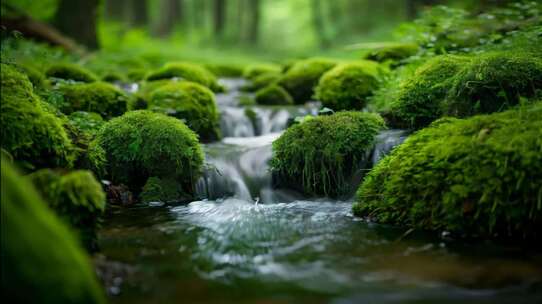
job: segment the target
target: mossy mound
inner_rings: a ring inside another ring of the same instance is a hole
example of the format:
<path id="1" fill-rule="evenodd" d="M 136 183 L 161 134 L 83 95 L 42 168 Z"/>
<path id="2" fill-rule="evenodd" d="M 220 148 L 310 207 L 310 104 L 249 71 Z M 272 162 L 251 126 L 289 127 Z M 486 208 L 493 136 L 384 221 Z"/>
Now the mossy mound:
<path id="1" fill-rule="evenodd" d="M 78 244 L 76 239 L 64 224 L 59 221 L 42 200 L 28 181 L 18 175 L 8 162 L 2 159 L 1 168 L 1 190 L 2 236 L 1 240 L 2 256 L 2 298 L 8 303 L 105 303 L 105 299 L 95 276 L 94 271 L 87 256 Z"/>
<path id="2" fill-rule="evenodd" d="M 323 105 L 336 111 L 345 110 L 358 110 L 364 108 L 367 103 L 367 98 L 371 96 L 373 92 L 378 86 L 378 80 L 382 71 L 378 63 L 371 61 L 360 61 L 360 62 L 340 64 L 327 72 L 321 77 L 317 87 L 315 96 Z"/>
<path id="3" fill-rule="evenodd" d="M 257 91 L 255 95 L 255 100 L 257 104 L 266 105 L 289 105 L 293 104 L 293 100 L 289 93 L 283 88 L 277 85 L 271 85 Z"/>
<path id="4" fill-rule="evenodd" d="M 102 81 L 110 83 L 121 83 L 126 82 L 126 78 L 123 74 L 116 72 L 111 72 L 104 74 L 101 79 Z"/>
<path id="5" fill-rule="evenodd" d="M 278 65 L 272 64 L 253 64 L 245 67 L 244 71 L 242 76 L 248 80 L 252 80 L 259 76 L 263 74 L 270 73 L 280 73 L 282 68 Z"/>
<path id="6" fill-rule="evenodd" d="M 446 118 L 436 121 L 428 128 L 418 131 L 374 167 L 358 190 L 356 203 L 353 208 L 355 215 L 368 217 L 378 222 L 415 227 L 424 229 L 449 231 L 461 235 L 488 237 L 541 237 L 542 219 L 541 193 L 542 173 L 542 103 L 538 102 L 532 106 L 519 108 L 500 113 L 476 116 L 466 119 Z"/>
<path id="7" fill-rule="evenodd" d="M 203 153 L 196 134 L 178 119 L 161 114 L 143 110 L 127 112 L 122 116 L 111 120 L 104 125 L 98 133 L 95 140 L 96 146 L 104 149 L 107 162 L 106 168 L 110 179 L 117 184 L 121 183 L 127 185 L 133 191 L 138 193 L 149 177 L 170 178 L 174 179 L 181 184 L 185 193 L 192 194 L 192 183 L 198 178 L 201 173 L 203 162 Z"/>
<path id="8" fill-rule="evenodd" d="M 71 167 L 76 156 L 72 143 L 62 125 L 62 121 L 44 109 L 40 100 L 33 92 L 32 85 L 26 76 L 18 72 L 12 65 L 1 64 L 1 100 L 0 111 L 1 137 L 1 146 L 25 167 L 32 169 L 47 167 Z"/>
<path id="9" fill-rule="evenodd" d="M 187 197 L 183 190 L 180 184 L 175 180 L 166 178 L 162 179 L 157 177 L 150 177 L 145 184 L 139 197 L 141 202 L 145 203 L 156 202 L 171 203 L 184 201 L 183 200 Z"/>
<path id="10" fill-rule="evenodd" d="M 82 67 L 75 64 L 67 63 L 59 63 L 52 65 L 47 69 L 45 73 L 47 77 L 65 80 L 69 80 L 79 82 L 83 82 L 88 83 L 98 81 L 98 77 L 91 72 Z"/>
<path id="11" fill-rule="evenodd" d="M 402 83 L 397 95 L 397 101 L 391 107 L 391 114 L 397 122 L 397 127 L 416 129 L 424 128 L 443 114 L 443 103 L 452 84 L 453 78 L 462 67 L 469 63 L 470 58 L 466 57 L 450 55 L 436 56 L 417 69 L 414 74 Z"/>
<path id="12" fill-rule="evenodd" d="M 279 82 L 280 85 L 288 91 L 293 98 L 295 103 L 301 104 L 312 99 L 314 94 L 314 90 L 318 83 L 321 76 L 332 68 L 336 66 L 337 62 L 329 59 L 319 58 L 312 58 L 309 59 L 297 61 L 284 75 Z"/>
<path id="13" fill-rule="evenodd" d="M 358 169 L 363 168 L 367 160 L 366 151 L 373 146 L 375 137 L 384 126 L 384 121 L 378 114 L 355 112 L 339 112 L 339 113 L 327 116 L 320 116 L 305 120 L 288 128 L 281 137 L 273 143 L 273 156 L 270 162 L 271 169 L 280 182 L 280 186 L 302 185 L 302 189 L 306 194 L 319 195 L 339 196 L 347 193 L 352 190 L 349 182 Z"/>
<path id="14" fill-rule="evenodd" d="M 28 78 L 32 84 L 34 89 L 37 90 L 47 89 L 51 86 L 46 76 L 41 72 L 37 69 L 29 65 L 20 65 L 19 67 L 22 71 L 25 75 L 26 74 Z"/>
<path id="15" fill-rule="evenodd" d="M 62 175 L 50 169 L 43 169 L 29 175 L 28 177 L 47 203 L 49 204 L 59 217 L 76 229 L 82 243 L 88 250 L 92 252 L 97 250 L 97 231 L 102 216 L 105 209 L 105 194 L 100 184 L 91 172 L 82 170 L 70 172 L 64 175 Z"/>
<path id="16" fill-rule="evenodd" d="M 542 92 L 542 56 L 525 53 L 498 52 L 481 55 L 474 58 L 453 77 L 451 89 L 448 94 L 444 112 L 449 115 L 459 117 L 465 117 L 477 114 L 501 111 L 518 104 L 521 97 L 533 97 L 537 92 Z"/>
<path id="17" fill-rule="evenodd" d="M 158 89 L 154 90 L 149 99 L 149 109 L 153 111 L 169 115 L 184 120 L 189 127 L 194 131 L 199 134 L 201 139 L 205 141 L 212 141 L 220 138 L 219 117 L 217 106 L 213 92 L 207 88 L 199 84 L 191 82 L 178 82 L 159 87 Z"/>
<path id="18" fill-rule="evenodd" d="M 98 113 L 81 111 L 77 111 L 70 114 L 69 119 L 77 128 L 91 135 L 95 135 L 104 123 L 105 123 L 102 117 Z"/>
<path id="19" fill-rule="evenodd" d="M 112 85 L 104 82 L 95 82 L 86 84 L 71 84 L 61 85 L 58 90 L 62 97 L 62 101 L 59 105 L 59 109 L 65 114 L 69 114 L 76 111 L 83 111 L 99 113 L 103 118 L 112 118 L 123 114 L 127 109 L 129 97 L 123 91 Z"/>
<path id="20" fill-rule="evenodd" d="M 241 77 L 243 73 L 243 69 L 242 65 L 236 64 L 220 63 L 216 63 L 218 64 L 206 64 L 205 67 L 215 75 L 221 77 Z"/>
<path id="21" fill-rule="evenodd" d="M 254 78 L 250 83 L 250 84 L 244 86 L 243 89 L 244 91 L 253 92 L 257 91 L 271 85 L 275 84 L 279 81 L 281 77 L 281 73 L 270 72 L 269 73 L 265 73 Z"/>
<path id="22" fill-rule="evenodd" d="M 380 62 L 384 62 L 389 60 L 394 61 L 399 61 L 405 59 L 414 55 L 419 51 L 419 45 L 412 43 L 390 43 L 374 50 L 368 53 L 365 57 L 365 59 Z"/>
<path id="23" fill-rule="evenodd" d="M 129 70 L 126 74 L 126 76 L 127 80 L 135 82 L 137 82 L 141 81 L 145 79 L 147 75 L 147 71 L 145 69 L 141 69 L 136 68 Z"/>
<path id="24" fill-rule="evenodd" d="M 166 63 L 161 69 L 149 74 L 145 80 L 150 81 L 162 80 L 176 78 L 188 81 L 198 83 L 209 88 L 210 89 L 215 92 L 219 92 L 223 91 L 223 87 L 218 82 L 214 74 L 202 66 L 192 63 L 178 62 Z"/>

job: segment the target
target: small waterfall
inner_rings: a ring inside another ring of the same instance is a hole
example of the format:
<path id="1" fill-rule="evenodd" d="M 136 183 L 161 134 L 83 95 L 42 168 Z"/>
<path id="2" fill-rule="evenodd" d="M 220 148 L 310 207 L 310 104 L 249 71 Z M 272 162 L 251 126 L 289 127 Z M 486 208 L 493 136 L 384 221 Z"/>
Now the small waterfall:
<path id="1" fill-rule="evenodd" d="M 403 130 L 396 129 L 394 130 L 387 130 L 380 132 L 377 136 L 376 141 L 372 155 L 372 165 L 374 166 L 396 146 L 400 144 L 406 139 L 408 135 L 407 131 Z"/>

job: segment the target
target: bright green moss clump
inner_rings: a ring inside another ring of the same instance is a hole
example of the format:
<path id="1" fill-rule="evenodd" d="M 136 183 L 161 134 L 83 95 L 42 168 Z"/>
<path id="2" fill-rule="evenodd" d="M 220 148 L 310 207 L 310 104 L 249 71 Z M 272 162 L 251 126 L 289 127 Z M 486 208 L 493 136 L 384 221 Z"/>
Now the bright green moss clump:
<path id="1" fill-rule="evenodd" d="M 270 85 L 256 92 L 255 96 L 255 100 L 257 104 L 266 105 L 288 105 L 293 104 L 293 99 L 287 91 L 281 87 L 277 85 Z"/>
<path id="2" fill-rule="evenodd" d="M 253 64 L 251 65 L 246 66 L 243 72 L 243 77 L 249 80 L 253 80 L 257 77 L 264 74 L 269 73 L 280 73 L 282 68 L 278 65 L 272 64 Z"/>
<path id="3" fill-rule="evenodd" d="M 280 79 L 282 74 L 273 72 L 268 72 L 270 73 L 265 73 L 258 76 L 253 79 L 250 84 L 247 85 L 243 87 L 243 90 L 247 91 L 252 92 L 262 89 L 270 85 L 276 84 Z"/>
<path id="4" fill-rule="evenodd" d="M 417 227 L 425 229 L 450 231 L 454 233 L 487 237 L 539 237 L 542 226 L 542 119 L 542 102 L 537 102 L 534 106 L 522 107 L 505 112 L 478 116 L 466 119 L 445 118 L 413 135 L 380 162 L 368 175 L 359 189 L 353 210 L 356 215 L 368 217 L 378 222 Z"/>
<path id="5" fill-rule="evenodd" d="M 298 61 L 287 71 L 279 82 L 280 85 L 288 91 L 293 98 L 295 103 L 301 104 L 312 99 L 313 97 L 315 88 L 321 76 L 336 65 L 335 61 L 329 59 L 319 58 L 312 58 Z"/>
<path id="6" fill-rule="evenodd" d="M 55 78 L 65 80 L 70 80 L 78 82 L 84 82 L 88 83 L 98 81 L 98 77 L 91 72 L 82 67 L 75 64 L 65 63 L 58 63 L 49 67 L 46 71 L 46 76 L 50 78 Z"/>
<path id="7" fill-rule="evenodd" d="M 49 169 L 43 169 L 29 175 L 29 178 L 45 200 L 59 216 L 77 230 L 80 239 L 83 245 L 90 251 L 95 251 L 97 248 L 97 237 L 96 235 L 102 215 L 105 209 L 105 194 L 100 184 L 91 172 L 82 170 L 70 172 L 64 175 Z"/>
<path id="8" fill-rule="evenodd" d="M 224 90 L 218 82 L 214 74 L 210 72 L 210 71 L 199 65 L 191 63 L 179 62 L 174 62 L 172 63 L 168 63 L 158 70 L 149 74 L 146 80 L 149 81 L 162 80 L 176 78 L 193 82 L 198 83 L 209 88 L 210 89 L 215 92 L 220 92 Z"/>
<path id="9" fill-rule="evenodd" d="M 110 120 L 99 131 L 95 140 L 97 146 L 104 149 L 107 162 L 107 172 L 112 181 L 117 184 L 122 183 L 130 187 L 132 191 L 139 192 L 149 177 L 170 178 L 174 179 L 180 183 L 187 194 L 192 193 L 192 185 L 201 173 L 203 162 L 203 153 L 196 134 L 178 119 L 149 111 L 140 110 L 129 112 L 120 117 Z"/>
<path id="10" fill-rule="evenodd" d="M 218 63 L 216 64 L 206 64 L 205 67 L 214 74 L 220 77 L 241 77 L 243 73 L 243 68 L 241 65 L 237 64 L 222 63 Z"/>
<path id="11" fill-rule="evenodd" d="M 2 159 L 1 168 L 1 199 L 2 229 L 1 247 L 2 255 L 2 297 L 6 303 L 104 303 L 105 300 L 88 258 L 78 244 L 75 238 L 65 225 L 59 221 L 42 200 L 29 182 L 18 176 L 10 164 Z"/>
<path id="12" fill-rule="evenodd" d="M 355 112 L 342 112 L 327 116 L 320 116 L 306 120 L 287 129 L 283 135 L 273 143 L 273 156 L 270 163 L 273 172 L 281 184 L 286 186 L 293 185 L 301 185 L 304 192 L 308 194 L 338 196 L 348 193 L 351 189 L 349 182 L 353 174 L 364 165 L 367 150 L 373 145 L 375 137 L 384 126 L 384 122 L 378 114 Z"/>
<path id="13" fill-rule="evenodd" d="M 25 74 L 27 75 L 35 90 L 37 90 L 46 89 L 50 87 L 50 84 L 48 80 L 44 74 L 38 70 L 31 66 L 27 65 L 22 65 L 20 67 L 24 73 Z"/>
<path id="14" fill-rule="evenodd" d="M 323 106 L 330 108 L 337 111 L 342 110 L 351 110 L 362 109 L 366 105 L 368 97 L 372 95 L 373 91 L 378 87 L 378 79 L 381 73 L 381 69 L 376 62 L 368 61 L 361 61 L 359 62 L 342 64 L 337 66 L 324 74 L 320 79 L 319 83 L 316 89 L 316 98 L 321 101 Z"/>
<path id="15" fill-rule="evenodd" d="M 205 141 L 212 141 L 220 138 L 219 119 L 218 110 L 213 92 L 203 86 L 196 83 L 188 82 L 179 82 L 162 86 L 153 91 L 150 97 L 149 108 L 150 110 L 169 115 L 181 119 Z"/>
<path id="16" fill-rule="evenodd" d="M 397 96 L 397 100 L 391 107 L 391 114 L 397 122 L 398 127 L 417 129 L 423 128 L 442 115 L 443 109 L 443 103 L 452 84 L 453 78 L 462 67 L 469 63 L 470 59 L 466 57 L 447 55 L 435 57 L 431 59 L 416 70 L 414 74 L 402 83 Z"/>
<path id="17" fill-rule="evenodd" d="M 449 115 L 460 117 L 470 116 L 476 114 L 497 112 L 518 104 L 521 97 L 533 97 L 538 91 L 542 92 L 542 57 L 526 53 L 504 53 L 491 53 L 478 56 L 472 59 L 470 63 L 461 69 L 453 79 L 451 89 L 448 94 L 445 106 L 445 112 Z"/>
<path id="18" fill-rule="evenodd" d="M 110 84 L 102 82 L 96 82 L 87 84 L 79 84 L 61 85 L 58 89 L 63 99 L 59 107 L 63 113 L 68 114 L 77 111 L 95 112 L 106 118 L 109 118 L 121 115 L 127 110 L 128 100 L 128 96 L 122 91 L 116 87 Z"/>
<path id="19" fill-rule="evenodd" d="M 161 179 L 157 177 L 150 177 L 144 186 L 140 195 L 140 199 L 142 203 L 157 202 L 169 203 L 174 202 L 179 202 L 186 198 L 183 190 L 180 184 L 176 180 L 167 178 Z"/>
<path id="20" fill-rule="evenodd" d="M 74 148 L 67 134 L 62 125 L 62 121 L 44 109 L 40 100 L 33 92 L 32 85 L 26 76 L 20 73 L 13 67 L 9 65 L 1 64 L 1 97 L 0 114 L 1 134 L 1 147 L 11 154 L 15 159 L 26 167 L 34 168 L 51 167 L 70 167 L 73 163 L 75 156 Z"/>
<path id="21" fill-rule="evenodd" d="M 419 50 L 419 45 L 412 43 L 392 43 L 383 46 L 374 50 L 370 52 L 366 55 L 365 59 L 372 60 L 379 62 L 382 62 L 390 60 L 393 61 L 399 61 L 407 58 L 416 54 Z"/>

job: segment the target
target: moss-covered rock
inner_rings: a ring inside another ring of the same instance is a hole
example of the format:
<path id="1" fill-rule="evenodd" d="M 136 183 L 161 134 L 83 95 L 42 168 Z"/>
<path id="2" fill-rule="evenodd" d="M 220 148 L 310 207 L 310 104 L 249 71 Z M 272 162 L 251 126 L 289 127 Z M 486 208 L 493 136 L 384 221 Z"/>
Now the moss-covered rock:
<path id="1" fill-rule="evenodd" d="M 185 194 L 183 189 L 181 185 L 174 179 L 166 178 L 150 177 L 145 184 L 139 197 L 141 202 L 146 203 L 154 202 L 171 203 L 180 202 L 186 199 L 187 195 Z"/>
<path id="2" fill-rule="evenodd" d="M 255 95 L 255 100 L 257 104 L 266 105 L 288 105 L 293 104 L 293 100 L 289 93 L 283 88 L 277 85 L 272 84 L 266 87 L 257 91 Z"/>
<path id="3" fill-rule="evenodd" d="M 184 120 L 190 128 L 200 135 L 200 138 L 205 141 L 212 141 L 220 138 L 219 117 L 217 106 L 213 92 L 199 84 L 191 82 L 178 82 L 159 87 L 158 89 L 154 90 L 149 99 L 149 109 L 153 111 L 169 115 Z"/>
<path id="4" fill-rule="evenodd" d="M 135 82 L 137 82 L 141 81 L 145 79 L 147 75 L 147 71 L 144 69 L 139 68 L 136 68 L 129 70 L 126 75 L 127 80 Z"/>
<path id="5" fill-rule="evenodd" d="M 123 114 L 127 109 L 129 97 L 123 91 L 112 85 L 104 82 L 96 82 L 85 84 L 70 84 L 62 85 L 56 90 L 62 95 L 62 100 L 58 105 L 59 109 L 65 114 L 69 114 L 76 111 L 81 111 L 94 112 L 99 114 L 105 118 L 112 118 Z"/>
<path id="6" fill-rule="evenodd" d="M 414 55 L 419 51 L 419 45 L 412 43 L 390 43 L 378 48 L 371 51 L 365 56 L 365 59 L 380 62 L 384 62 L 389 60 L 394 61 L 399 61 L 405 59 Z"/>
<path id="7" fill-rule="evenodd" d="M 315 96 L 323 105 L 336 111 L 345 110 L 358 110 L 364 108 L 367 103 L 367 100 L 378 86 L 378 80 L 382 71 L 378 63 L 371 61 L 360 61 L 360 62 L 340 64 L 327 72 L 321 77 L 317 87 Z"/>
<path id="8" fill-rule="evenodd" d="M 402 83 L 397 95 L 397 100 L 391 107 L 391 114 L 397 122 L 397 126 L 405 128 L 418 129 L 422 128 L 428 125 L 443 114 L 443 103 L 452 84 L 453 78 L 459 70 L 469 62 L 470 58 L 467 57 L 448 55 L 434 57 L 417 69 L 414 74 Z"/>
<path id="9" fill-rule="evenodd" d="M 76 229 L 82 244 L 91 252 L 96 251 L 97 247 L 97 232 L 105 207 L 105 194 L 100 184 L 91 172 L 82 170 L 70 172 L 64 175 L 50 169 L 43 169 L 29 175 L 28 177 L 45 200 L 61 219 Z"/>
<path id="10" fill-rule="evenodd" d="M 445 230 L 461 235 L 489 237 L 541 237 L 542 219 L 541 193 L 542 175 L 542 103 L 538 102 L 532 106 L 519 108 L 500 113 L 476 116 L 466 119 L 444 118 L 435 122 L 428 128 L 418 131 L 374 167 L 358 190 L 356 203 L 353 208 L 355 215 L 368 217 L 378 222 L 436 230 Z"/>
<path id="11" fill-rule="evenodd" d="M 91 82 L 98 81 L 98 77 L 91 72 L 80 66 L 75 64 L 67 63 L 58 63 L 52 65 L 47 69 L 45 73 L 47 77 L 65 80 L 70 80 L 72 81 L 89 83 Z"/>
<path id="12" fill-rule="evenodd" d="M 243 73 L 243 77 L 249 80 L 252 80 L 259 76 L 263 74 L 270 73 L 279 73 L 281 72 L 281 68 L 279 65 L 267 63 L 260 63 L 258 64 L 252 64 L 245 67 Z"/>
<path id="13" fill-rule="evenodd" d="M 91 266 L 89 259 L 78 244 L 76 239 L 64 224 L 59 221 L 42 200 L 29 182 L 18 176 L 10 164 L 2 159 L 1 168 L 1 190 L 2 236 L 1 240 L 2 260 L 2 298 L 9 303 L 105 303 L 104 297 Z"/>
<path id="14" fill-rule="evenodd" d="M 297 61 L 284 75 L 279 82 L 280 85 L 288 91 L 293 98 L 295 103 L 301 104 L 312 99 L 315 92 L 314 90 L 318 83 L 321 76 L 332 68 L 336 66 L 337 62 L 333 60 L 322 58 L 312 58 L 309 59 Z"/>
<path id="15" fill-rule="evenodd" d="M 158 70 L 149 74 L 146 79 L 148 81 L 162 80 L 176 78 L 192 82 L 198 83 L 209 88 L 210 89 L 215 92 L 219 92 L 223 91 L 223 87 L 218 82 L 215 75 L 202 66 L 196 64 L 183 62 L 171 62 L 173 63 L 168 63 Z"/>
<path id="16" fill-rule="evenodd" d="M 214 64 L 206 64 L 205 67 L 210 71 L 217 76 L 222 77 L 241 77 L 243 74 L 243 66 L 239 64 L 231 63 L 233 64 L 225 63 L 216 63 Z"/>
<path id="17" fill-rule="evenodd" d="M 504 110 L 519 103 L 521 97 L 533 97 L 537 92 L 542 92 L 542 56 L 526 53 L 497 52 L 476 56 L 453 77 L 447 99 L 444 105 L 446 114 L 458 117 L 464 117 L 484 113 L 490 113 Z"/>
<path id="18" fill-rule="evenodd" d="M 19 67 L 22 71 L 25 75 L 26 74 L 28 78 L 32 84 L 35 90 L 40 90 L 47 89 L 51 86 L 47 78 L 44 73 L 41 72 L 37 69 L 29 65 L 20 65 Z"/>
<path id="19" fill-rule="evenodd" d="M 198 178 L 201 173 L 203 162 L 203 153 L 196 134 L 178 119 L 149 111 L 140 110 L 128 112 L 122 116 L 109 121 L 99 131 L 95 140 L 96 146 L 104 149 L 107 162 L 106 168 L 110 179 L 117 184 L 121 183 L 129 186 L 132 191 L 139 193 L 141 189 L 149 177 L 154 176 L 160 178 L 173 178 L 181 184 L 185 193 L 192 194 L 192 183 Z"/>
<path id="20" fill-rule="evenodd" d="M 280 186 L 300 185 L 306 194 L 338 196 L 348 193 L 351 189 L 350 180 L 357 170 L 364 167 L 367 160 L 367 150 L 372 147 L 375 137 L 384 126 L 384 122 L 378 114 L 355 112 L 339 112 L 339 113 L 327 116 L 319 116 L 289 127 L 280 138 L 273 143 L 273 156 L 270 163 L 273 173 L 278 179 Z"/>
<path id="21" fill-rule="evenodd" d="M 1 64 L 1 100 L 0 111 L 1 137 L 1 147 L 8 152 L 25 167 L 33 169 L 47 167 L 71 167 L 75 157 L 74 147 L 62 125 L 61 120 L 45 110 L 40 99 L 33 92 L 32 85 L 26 76 L 18 72 L 12 65 Z"/>
<path id="22" fill-rule="evenodd" d="M 101 80 L 105 82 L 112 83 L 122 82 L 126 82 L 126 77 L 122 74 L 118 72 L 108 72 L 102 76 Z"/>
<path id="23" fill-rule="evenodd" d="M 95 135 L 100 128 L 105 123 L 102 117 L 98 113 L 81 111 L 77 111 L 70 114 L 69 119 L 75 126 L 81 130 L 90 134 L 91 135 Z"/>
<path id="24" fill-rule="evenodd" d="M 246 85 L 242 88 L 244 91 L 253 92 L 257 91 L 271 85 L 275 84 L 279 81 L 281 77 L 281 73 L 270 72 L 269 73 L 265 73 L 258 76 L 253 79 L 250 83 Z"/>

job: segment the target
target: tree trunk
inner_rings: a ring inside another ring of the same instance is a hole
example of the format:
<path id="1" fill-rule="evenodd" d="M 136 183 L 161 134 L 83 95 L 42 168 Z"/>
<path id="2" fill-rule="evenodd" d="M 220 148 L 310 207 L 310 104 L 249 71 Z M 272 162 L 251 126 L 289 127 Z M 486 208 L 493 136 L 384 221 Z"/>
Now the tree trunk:
<path id="1" fill-rule="evenodd" d="M 126 1 L 127 0 L 106 0 L 105 3 L 104 14 L 106 18 L 113 20 L 121 20 L 125 17 Z"/>
<path id="2" fill-rule="evenodd" d="M 330 43 L 327 35 L 324 21 L 322 11 L 321 0 L 312 0 L 311 4 L 312 16 L 313 24 L 315 32 L 319 40 L 320 46 L 321 48 L 326 49 L 330 46 Z"/>
<path id="3" fill-rule="evenodd" d="M 99 47 L 96 30 L 97 26 L 98 12 L 100 0 L 81 0 L 77 1 L 71 0 L 60 0 L 55 17 L 55 22 L 56 26 L 61 32 L 77 41 L 90 49 L 96 49 Z"/>
<path id="4" fill-rule="evenodd" d="M 253 44 L 257 44 L 259 37 L 260 20 L 261 10 L 261 4 L 260 0 L 251 0 L 247 3 L 249 3 L 249 12 L 248 33 L 247 37 L 249 42 Z"/>
<path id="5" fill-rule="evenodd" d="M 156 29 L 155 33 L 159 36 L 165 36 L 171 33 L 176 23 L 181 22 L 182 17 L 182 13 L 181 11 L 182 7 L 182 3 L 178 0 L 162 0 L 160 8 L 160 21 Z"/>
<path id="6" fill-rule="evenodd" d="M 214 18 L 214 32 L 216 37 L 222 38 L 224 31 L 225 27 L 226 15 L 226 0 L 214 0 L 213 14 Z"/>
<path id="7" fill-rule="evenodd" d="M 147 0 L 132 0 L 131 7 L 131 8 L 133 12 L 132 19 L 132 23 L 136 26 L 144 26 L 148 24 L 148 11 Z"/>

